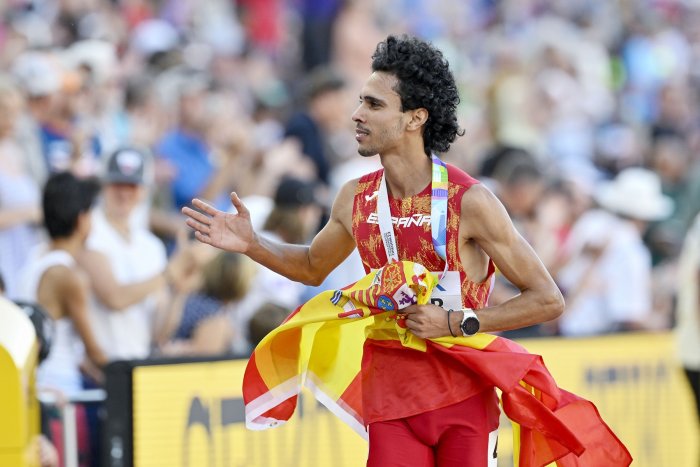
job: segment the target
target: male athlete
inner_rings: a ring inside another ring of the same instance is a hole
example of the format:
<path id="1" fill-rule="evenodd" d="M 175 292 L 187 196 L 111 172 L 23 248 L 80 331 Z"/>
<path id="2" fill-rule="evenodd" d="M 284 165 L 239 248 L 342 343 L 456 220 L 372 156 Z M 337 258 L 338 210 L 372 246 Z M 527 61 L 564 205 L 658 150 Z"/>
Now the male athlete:
<path id="1" fill-rule="evenodd" d="M 432 154 L 446 152 L 461 130 L 457 124 L 456 109 L 459 99 L 453 76 L 441 52 L 419 38 L 390 36 L 378 45 L 372 60 L 372 72 L 361 91 L 359 105 L 353 115 L 359 152 L 364 158 L 379 155 L 383 169 L 345 184 L 334 202 L 330 220 L 308 246 L 275 243 L 257 235 L 252 229 L 249 212 L 235 193 L 230 196 L 238 214 L 224 213 L 197 199 L 192 204 L 202 212 L 183 208 L 198 240 L 228 251 L 244 253 L 259 263 L 291 279 L 316 286 L 357 247 L 366 270 L 380 268 L 392 260 L 408 260 L 422 264 L 442 277 L 430 304 L 407 307 L 404 315 L 408 329 L 419 337 L 430 338 L 509 330 L 553 319 L 563 313 L 563 299 L 554 282 L 533 251 L 514 228 L 501 202 L 487 189 L 461 170 L 443 163 Z M 365 344 L 362 363 L 363 415 L 369 427 L 369 466 L 463 466 L 476 467 L 495 466 L 496 434 L 499 412 L 495 390 L 469 372 L 441 360 L 437 354 L 404 348 L 396 339 L 384 339 L 370 334 Z M 498 306 L 486 307 L 493 272 L 497 267 L 522 293 Z"/>

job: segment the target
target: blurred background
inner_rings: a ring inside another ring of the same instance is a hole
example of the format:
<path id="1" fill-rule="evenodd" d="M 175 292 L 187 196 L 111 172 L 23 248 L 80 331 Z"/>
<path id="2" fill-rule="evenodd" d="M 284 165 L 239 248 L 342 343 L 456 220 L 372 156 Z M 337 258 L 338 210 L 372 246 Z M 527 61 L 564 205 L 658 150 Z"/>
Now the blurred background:
<path id="1" fill-rule="evenodd" d="M 530 242 L 565 294 L 567 309 L 559 321 L 503 334 L 542 354 L 562 386 L 593 399 L 641 466 L 698 466 L 697 398 L 700 374 L 700 223 L 700 0 L 2 0 L 0 6 L 0 275 L 6 299 L 29 302 L 43 319 L 36 329 L 70 358 L 52 358 L 44 338 L 44 366 L 80 374 L 80 388 L 64 386 L 47 371 L 40 372 L 35 387 L 43 401 L 41 451 L 43 465 L 171 465 L 145 447 L 146 461 L 134 461 L 136 415 L 135 362 L 125 370 L 113 361 L 188 362 L 195 365 L 247 356 L 257 342 L 299 305 L 322 290 L 347 285 L 364 274 L 355 253 L 317 289 L 293 283 L 237 255 L 221 253 L 192 240 L 179 210 L 197 196 L 223 209 L 230 209 L 229 193 L 235 190 L 250 209 L 255 228 L 274 239 L 306 244 L 326 221 L 334 195 L 345 181 L 378 168 L 379 160 L 357 157 L 352 114 L 376 44 L 391 33 L 409 33 L 432 41 L 448 58 L 462 96 L 457 118 L 466 132 L 442 158 L 481 180 L 501 199 L 521 234 Z M 36 269 L 38 253 L 52 238 L 46 233 L 42 197 L 48 178 L 68 171 L 80 180 L 99 179 L 102 187 L 70 270 L 80 275 L 86 302 L 76 308 L 56 307 L 27 289 L 24 271 Z M 324 454 L 293 462 L 270 460 L 262 448 L 234 460 L 217 451 L 205 450 L 212 465 L 321 465 Z M 128 420 L 118 457 L 106 406 L 127 396 Z M 499 276 L 490 303 L 506 300 L 518 290 Z M 195 394 L 209 390 L 195 384 L 183 398 L 189 431 Z M 234 416 L 232 446 L 254 446 Z M 240 379 L 209 400 L 240 400 Z M 30 361 L 5 371 L 34 374 Z M 177 454 L 202 465 L 194 450 Z M 76 410 L 68 412 L 75 426 L 65 427 L 65 406 Z M 126 373 L 129 384 L 109 387 Z M 363 447 L 358 458 L 347 465 L 363 465 Z"/>

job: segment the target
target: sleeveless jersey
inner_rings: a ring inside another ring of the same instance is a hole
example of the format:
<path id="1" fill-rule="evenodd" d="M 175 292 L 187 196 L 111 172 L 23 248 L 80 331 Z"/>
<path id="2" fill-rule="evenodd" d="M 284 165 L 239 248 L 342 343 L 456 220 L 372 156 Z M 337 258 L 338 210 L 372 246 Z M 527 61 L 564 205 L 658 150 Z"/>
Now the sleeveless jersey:
<path id="1" fill-rule="evenodd" d="M 377 421 L 407 417 L 460 402 L 486 389 L 473 373 L 455 368 L 428 347 L 426 352 L 404 348 L 399 341 L 376 338 L 369 334 L 364 347 L 362 370 L 363 416 L 368 424 Z M 477 180 L 447 163 L 448 176 L 447 261 L 448 271 L 432 298 L 433 303 L 456 310 L 462 306 L 477 309 L 485 307 L 489 294 L 494 267 L 490 259 L 486 279 L 476 283 L 468 278 L 459 259 L 459 227 L 462 196 Z M 446 264 L 435 251 L 431 236 L 431 183 L 425 189 L 416 195 L 403 199 L 388 198 L 400 260 L 409 260 L 421 264 L 432 271 L 442 273 Z M 359 181 L 354 198 L 352 225 L 354 237 L 366 272 L 384 266 L 387 262 L 377 217 L 378 190 L 384 169 L 363 176 Z M 437 298 L 441 290 L 450 297 Z M 431 389 L 423 392 L 422 387 Z"/>
<path id="2" fill-rule="evenodd" d="M 39 386 L 59 389 L 69 397 L 73 396 L 82 390 L 82 379 L 79 367 L 84 357 L 84 349 L 82 341 L 73 325 L 73 321 L 68 316 L 54 320 L 54 333 L 50 352 L 48 356 L 40 365 L 37 371 L 37 382 Z M 66 250 L 48 250 L 45 245 L 39 245 L 32 250 L 27 264 L 20 274 L 19 289 L 18 296 L 20 300 L 36 303 L 40 283 L 46 271 L 55 266 L 75 267 L 75 260 Z"/>

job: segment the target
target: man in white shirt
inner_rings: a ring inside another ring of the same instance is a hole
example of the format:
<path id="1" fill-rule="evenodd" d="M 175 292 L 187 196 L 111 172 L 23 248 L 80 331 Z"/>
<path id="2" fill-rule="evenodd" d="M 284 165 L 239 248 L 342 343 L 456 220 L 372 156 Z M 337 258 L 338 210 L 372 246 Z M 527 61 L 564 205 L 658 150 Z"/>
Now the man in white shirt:
<path id="1" fill-rule="evenodd" d="M 642 240 L 642 235 L 649 221 L 659 220 L 670 215 L 673 208 L 673 202 L 662 193 L 659 179 L 654 173 L 642 168 L 630 168 L 621 172 L 614 181 L 603 186 L 595 193 L 595 199 L 603 209 L 594 209 L 581 216 L 572 229 L 567 245 L 569 260 L 557 275 L 557 281 L 565 294 L 567 306 L 559 321 L 561 335 L 573 337 L 594 335 L 643 328 L 652 310 L 651 255 Z"/>

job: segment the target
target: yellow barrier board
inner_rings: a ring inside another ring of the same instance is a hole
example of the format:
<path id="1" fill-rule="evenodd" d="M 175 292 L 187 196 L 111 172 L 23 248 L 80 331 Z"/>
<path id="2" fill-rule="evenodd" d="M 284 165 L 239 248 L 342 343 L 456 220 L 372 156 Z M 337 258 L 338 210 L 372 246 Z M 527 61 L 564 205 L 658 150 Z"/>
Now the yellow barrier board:
<path id="1" fill-rule="evenodd" d="M 246 466 L 260 467 L 317 466 L 359 467 L 366 464 L 367 443 L 315 401 L 309 393 L 303 392 L 296 413 L 288 424 L 259 433 L 245 429 L 241 384 L 246 361 L 208 362 L 136 367 L 133 376 L 134 465 L 138 467 L 155 466 L 215 467 Z M 575 340 L 546 339 L 521 341 L 531 352 L 543 355 L 545 362 L 560 386 L 594 402 L 606 421 L 633 454 L 635 467 L 697 467 L 692 460 L 698 449 L 699 434 L 693 416 L 690 394 L 674 356 L 673 340 L 670 334 L 655 335 L 628 335 Z M 499 467 L 512 465 L 509 426 L 503 425 L 499 442 Z"/>
<path id="2" fill-rule="evenodd" d="M 286 425 L 266 431 L 250 431 L 245 428 L 241 384 L 246 361 L 225 361 L 136 367 L 133 374 L 133 415 L 134 463 L 135 467 L 156 466 L 180 467 L 325 466 L 347 467 L 365 465 L 368 444 L 317 402 L 310 393 L 303 392 L 294 417 Z"/>
<path id="3" fill-rule="evenodd" d="M 0 466 L 17 467 L 39 466 L 39 461 L 36 440 L 40 430 L 40 411 L 35 388 L 35 370 L 37 361 L 38 349 L 35 332 L 31 322 L 21 309 L 11 302 L 0 296 Z"/>
<path id="4" fill-rule="evenodd" d="M 594 402 L 604 419 L 632 453 L 634 467 L 697 467 L 698 452 L 700 448 L 700 434 L 695 417 L 690 390 L 675 355 L 674 341 L 671 333 L 657 334 L 631 334 L 583 339 L 535 339 L 518 341 L 531 352 L 543 356 L 545 363 L 560 387 L 564 388 Z M 499 439 L 499 466 L 511 466 L 509 448 L 510 444 L 510 428 L 503 423 Z"/>

